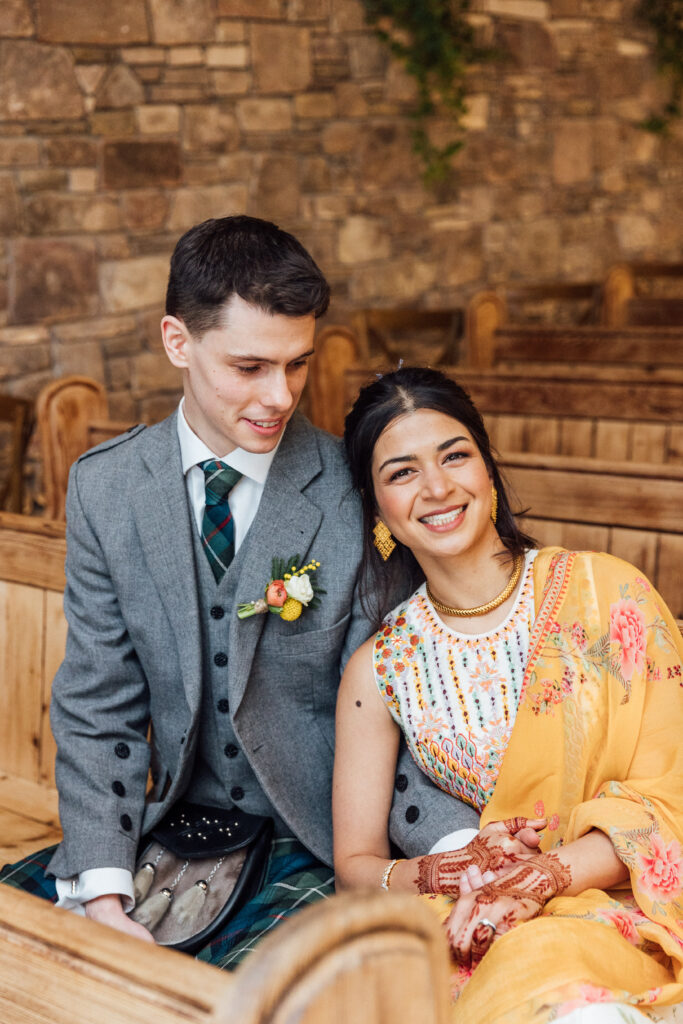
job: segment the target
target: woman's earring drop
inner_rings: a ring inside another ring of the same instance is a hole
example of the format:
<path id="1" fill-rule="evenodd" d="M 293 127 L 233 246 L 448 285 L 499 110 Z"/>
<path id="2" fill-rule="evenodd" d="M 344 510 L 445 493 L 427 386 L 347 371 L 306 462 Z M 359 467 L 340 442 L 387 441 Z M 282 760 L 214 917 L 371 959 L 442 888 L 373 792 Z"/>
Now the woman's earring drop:
<path id="1" fill-rule="evenodd" d="M 497 520 L 498 502 L 498 496 L 497 491 L 495 485 L 492 485 L 491 492 L 492 497 L 491 506 L 490 518 L 495 526 Z"/>
<path id="2" fill-rule="evenodd" d="M 373 543 L 385 563 L 396 547 L 396 543 L 393 538 L 391 532 L 383 521 L 379 520 L 373 530 L 374 539 Z"/>

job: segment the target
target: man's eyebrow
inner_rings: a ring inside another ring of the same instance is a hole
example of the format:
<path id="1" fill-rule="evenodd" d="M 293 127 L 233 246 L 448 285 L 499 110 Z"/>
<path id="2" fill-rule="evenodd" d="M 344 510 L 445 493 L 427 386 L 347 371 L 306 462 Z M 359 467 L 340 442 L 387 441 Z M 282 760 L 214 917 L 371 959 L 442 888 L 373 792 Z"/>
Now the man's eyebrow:
<path id="1" fill-rule="evenodd" d="M 274 364 L 278 362 L 277 360 L 268 359 L 260 355 L 252 355 L 246 354 L 242 355 L 234 354 L 229 357 L 235 361 L 257 362 L 269 364 Z M 305 352 L 292 358 L 292 359 L 287 362 L 296 362 L 314 355 L 314 349 L 312 348 Z"/>
<path id="2" fill-rule="evenodd" d="M 382 463 L 378 471 L 381 472 L 387 465 L 412 461 L 416 461 L 417 457 L 416 455 L 405 455 L 391 458 Z M 449 448 L 457 442 L 469 440 L 465 436 L 459 435 L 444 442 L 438 445 L 436 450 L 440 452 Z"/>

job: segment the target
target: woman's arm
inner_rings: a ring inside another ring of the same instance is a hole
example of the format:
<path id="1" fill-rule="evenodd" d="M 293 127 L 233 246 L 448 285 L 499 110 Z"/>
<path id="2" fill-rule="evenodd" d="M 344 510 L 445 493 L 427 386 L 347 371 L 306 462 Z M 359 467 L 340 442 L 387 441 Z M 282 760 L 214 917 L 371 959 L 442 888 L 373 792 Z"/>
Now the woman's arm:
<path id="1" fill-rule="evenodd" d="M 537 916 L 549 900 L 558 895 L 574 896 L 590 888 L 609 889 L 628 878 L 628 869 L 618 857 L 609 838 L 601 831 L 594 830 L 563 847 L 541 855 L 521 865 L 516 865 L 500 877 L 461 897 L 452 912 L 446 926 L 450 944 L 457 961 L 464 964 L 476 962 L 482 957 L 495 937 L 508 931 L 519 923 Z M 496 926 L 496 931 L 480 923 L 482 918 Z"/>
<path id="2" fill-rule="evenodd" d="M 370 639 L 352 656 L 342 677 L 337 702 L 335 763 L 333 786 L 334 854 L 337 888 L 379 888 L 386 868 L 391 862 L 387 827 L 392 798 L 400 732 L 383 701 L 375 683 L 372 662 L 374 640 Z M 538 838 L 535 832 L 546 822 L 515 819 L 508 822 L 492 822 L 462 850 L 399 861 L 392 870 L 390 880 L 391 890 L 411 892 L 442 892 L 458 896 L 461 873 L 474 864 L 483 871 L 509 870 L 510 865 L 535 854 Z"/>

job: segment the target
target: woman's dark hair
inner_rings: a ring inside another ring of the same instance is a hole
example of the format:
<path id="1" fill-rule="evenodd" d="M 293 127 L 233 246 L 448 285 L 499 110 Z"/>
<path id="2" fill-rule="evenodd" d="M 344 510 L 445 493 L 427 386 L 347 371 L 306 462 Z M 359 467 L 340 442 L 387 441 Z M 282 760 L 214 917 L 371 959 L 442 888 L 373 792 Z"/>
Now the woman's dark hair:
<path id="1" fill-rule="evenodd" d="M 296 317 L 313 315 L 317 318 L 325 313 L 329 304 L 330 288 L 320 269 L 302 244 L 292 235 L 268 221 L 241 215 L 208 220 L 192 228 L 179 239 L 172 256 L 166 298 L 166 313 L 183 320 L 189 331 L 197 338 L 222 324 L 226 304 L 235 294 L 251 305 L 267 313 Z"/>
<path id="2" fill-rule="evenodd" d="M 361 582 L 361 599 L 364 609 L 377 628 L 396 600 L 403 596 L 411 583 L 415 585 L 424 577 L 411 551 L 400 542 L 386 563 L 382 560 L 374 545 L 372 533 L 378 512 L 372 476 L 372 462 L 375 445 L 383 432 L 397 417 L 422 409 L 440 412 L 459 421 L 472 435 L 498 493 L 497 531 L 506 550 L 514 557 L 537 543 L 521 531 L 512 511 L 504 482 L 492 451 L 490 441 L 481 416 L 468 394 L 462 387 L 439 371 L 416 367 L 405 367 L 386 374 L 362 389 L 345 421 L 344 441 L 353 483 L 362 499 L 364 539 L 363 574 Z"/>

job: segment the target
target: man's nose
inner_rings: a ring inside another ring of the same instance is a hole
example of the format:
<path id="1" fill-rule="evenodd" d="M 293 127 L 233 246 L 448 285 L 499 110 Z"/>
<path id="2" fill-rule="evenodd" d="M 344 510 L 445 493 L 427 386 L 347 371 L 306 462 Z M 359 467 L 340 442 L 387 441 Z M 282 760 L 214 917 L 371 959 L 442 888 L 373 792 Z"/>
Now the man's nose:
<path id="1" fill-rule="evenodd" d="M 274 409 L 285 411 L 290 408 L 292 401 L 292 394 L 285 372 L 281 373 L 274 373 L 269 377 L 267 391 L 262 400 L 263 404 Z"/>

